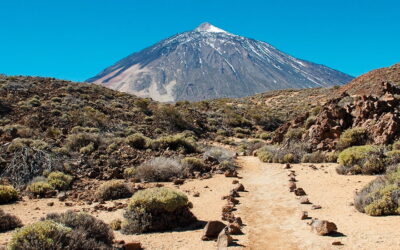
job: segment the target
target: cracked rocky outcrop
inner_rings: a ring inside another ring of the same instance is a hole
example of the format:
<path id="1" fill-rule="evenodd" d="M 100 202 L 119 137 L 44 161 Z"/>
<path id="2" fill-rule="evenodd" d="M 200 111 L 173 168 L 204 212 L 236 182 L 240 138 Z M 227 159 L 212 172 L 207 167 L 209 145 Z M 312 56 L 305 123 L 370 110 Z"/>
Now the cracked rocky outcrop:
<path id="1" fill-rule="evenodd" d="M 369 136 L 369 142 L 373 144 L 388 144 L 399 137 L 400 115 L 399 105 L 400 101 L 396 96 L 400 93 L 400 88 L 388 82 L 382 82 L 380 86 L 383 94 L 380 96 L 365 95 L 359 96 L 350 96 L 345 92 L 338 98 L 333 99 L 324 105 L 322 109 L 316 117 L 316 122 L 302 135 L 302 141 L 308 143 L 315 150 L 335 150 L 340 136 L 346 129 L 357 127 L 365 128 Z M 286 132 L 290 129 L 302 127 L 309 114 L 305 114 L 279 127 L 275 133 L 274 142 L 279 143 L 283 142 Z"/>

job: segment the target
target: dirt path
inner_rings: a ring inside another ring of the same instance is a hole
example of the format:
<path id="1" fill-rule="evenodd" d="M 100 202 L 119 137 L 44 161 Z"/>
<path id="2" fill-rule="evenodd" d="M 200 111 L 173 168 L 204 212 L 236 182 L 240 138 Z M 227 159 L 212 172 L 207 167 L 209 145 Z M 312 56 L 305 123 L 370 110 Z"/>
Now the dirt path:
<path id="1" fill-rule="evenodd" d="M 335 173 L 335 164 L 314 164 L 318 170 L 314 170 L 307 164 L 300 164 L 292 165 L 297 174 L 297 187 L 303 187 L 312 203 L 323 206 L 318 210 L 311 210 L 311 205 L 301 205 L 293 193 L 288 192 L 288 170 L 283 169 L 283 165 L 261 163 L 256 157 L 240 157 L 239 161 L 243 168 L 240 172 L 243 177 L 242 182 L 249 192 L 243 195 L 237 212 L 248 226 L 244 230 L 248 238 L 246 243 L 247 249 L 400 249 L 400 232 L 398 228 L 400 221 L 400 216 L 373 217 L 360 213 L 350 204 L 355 190 L 360 188 L 376 177 L 368 176 L 342 176 Z M 327 236 L 318 236 L 310 232 L 310 227 L 306 224 L 307 220 L 300 220 L 300 211 L 308 211 L 310 217 L 329 220 L 337 224 L 340 233 L 337 237 Z M 341 241 L 344 246 L 332 246 L 333 241 Z"/>

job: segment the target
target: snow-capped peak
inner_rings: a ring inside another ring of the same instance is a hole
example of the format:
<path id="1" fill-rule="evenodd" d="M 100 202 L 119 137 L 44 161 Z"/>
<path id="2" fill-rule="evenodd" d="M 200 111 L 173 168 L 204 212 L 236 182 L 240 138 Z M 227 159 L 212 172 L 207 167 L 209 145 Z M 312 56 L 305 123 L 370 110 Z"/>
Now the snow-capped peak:
<path id="1" fill-rule="evenodd" d="M 211 24 L 207 22 L 201 24 L 194 30 L 200 32 L 204 32 L 221 33 L 228 33 L 226 31 L 214 26 Z"/>

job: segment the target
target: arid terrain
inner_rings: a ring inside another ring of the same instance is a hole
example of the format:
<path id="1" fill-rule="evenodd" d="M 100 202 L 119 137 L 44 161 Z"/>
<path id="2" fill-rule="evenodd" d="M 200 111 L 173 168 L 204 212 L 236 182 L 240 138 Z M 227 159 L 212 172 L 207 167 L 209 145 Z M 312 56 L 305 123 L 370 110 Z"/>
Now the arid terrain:
<path id="1" fill-rule="evenodd" d="M 234 236 L 235 243 L 232 249 L 240 248 L 251 249 L 396 249 L 400 247 L 397 240 L 400 235 L 396 227 L 400 222 L 400 218 L 395 216 L 381 217 L 372 217 L 358 212 L 352 205 L 353 192 L 361 188 L 375 177 L 369 176 L 348 176 L 338 175 L 335 171 L 336 164 L 314 164 L 316 169 L 311 168 L 309 164 L 293 164 L 291 170 L 295 171 L 298 180 L 297 185 L 303 187 L 312 203 L 320 205 L 322 209 L 312 210 L 310 205 L 300 204 L 298 198 L 288 190 L 288 171 L 283 164 L 272 164 L 260 162 L 258 158 L 251 156 L 238 157 L 240 178 L 228 178 L 220 175 L 204 180 L 191 180 L 180 186 L 163 183 L 168 186 L 183 191 L 188 194 L 193 205 L 193 212 L 201 221 L 220 220 L 221 207 L 226 203 L 220 198 L 232 188 L 232 180 L 237 179 L 245 186 L 247 192 L 241 193 L 240 203 L 237 207 L 237 214 L 243 219 L 245 226 L 243 230 L 244 235 Z M 140 241 L 145 249 L 214 249 L 217 244 L 213 241 L 201 241 L 202 228 L 176 230 L 160 233 L 153 233 L 129 236 L 116 233 L 116 239 L 128 241 Z M 35 200 L 26 199 L 17 203 L 1 206 L 4 210 L 20 217 L 24 224 L 35 222 L 44 215 L 51 212 L 63 212 L 70 209 L 82 211 L 87 208 L 93 208 L 95 204 L 91 205 L 74 204 L 70 207 L 54 198 Z M 313 234 L 307 224 L 311 220 L 300 220 L 301 211 L 308 211 L 310 217 L 334 221 L 338 227 L 338 233 L 331 236 L 320 236 Z M 96 217 L 107 222 L 122 216 L 122 209 L 113 212 L 103 211 L 97 211 L 92 213 Z M 11 232 L 1 234 L 1 243 L 5 244 L 10 238 Z M 115 202 L 125 203 L 128 199 L 121 199 L 113 202 L 106 202 L 105 206 L 111 206 Z M 336 241 L 340 241 L 344 245 L 338 246 L 331 245 Z M 192 197 L 194 192 L 200 192 L 200 197 Z M 54 206 L 47 206 L 49 202 L 54 202 Z"/>

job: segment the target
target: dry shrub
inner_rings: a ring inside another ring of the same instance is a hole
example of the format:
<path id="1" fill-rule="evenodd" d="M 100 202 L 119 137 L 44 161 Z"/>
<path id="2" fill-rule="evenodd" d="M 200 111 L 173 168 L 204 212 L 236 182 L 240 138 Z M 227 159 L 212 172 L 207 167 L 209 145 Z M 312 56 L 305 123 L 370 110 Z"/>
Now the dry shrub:
<path id="1" fill-rule="evenodd" d="M 139 178 L 144 181 L 170 181 L 174 177 L 183 178 L 187 172 L 184 166 L 180 162 L 179 160 L 171 158 L 157 157 L 145 162 L 138 167 L 137 167 L 135 176 Z"/>
<path id="2" fill-rule="evenodd" d="M 122 181 L 118 180 L 113 180 L 104 183 L 100 185 L 95 194 L 96 198 L 104 200 L 108 200 L 126 198 L 130 197 L 132 194 L 132 188 L 126 183 Z"/>
<path id="3" fill-rule="evenodd" d="M 17 190 L 13 187 L 9 185 L 0 185 L 0 204 L 3 204 L 18 200 L 18 194 Z"/>
<path id="4" fill-rule="evenodd" d="M 217 147 L 212 147 L 210 148 L 204 152 L 203 157 L 204 160 L 208 160 L 213 161 L 219 163 L 226 161 L 234 161 L 235 154 L 232 152 L 223 148 Z"/>
<path id="5" fill-rule="evenodd" d="M 17 217 L 13 215 L 6 213 L 1 209 L 0 210 L 0 232 L 4 232 L 15 229 L 16 228 L 22 227 L 22 223 L 20 219 Z"/>

